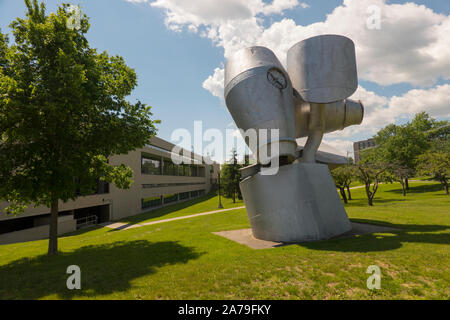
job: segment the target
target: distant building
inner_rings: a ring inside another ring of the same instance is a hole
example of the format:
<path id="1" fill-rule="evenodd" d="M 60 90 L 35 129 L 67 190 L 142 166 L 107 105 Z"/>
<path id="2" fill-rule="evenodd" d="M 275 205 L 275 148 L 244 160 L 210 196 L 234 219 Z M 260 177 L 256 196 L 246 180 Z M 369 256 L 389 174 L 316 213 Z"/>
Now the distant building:
<path id="1" fill-rule="evenodd" d="M 186 164 L 176 164 L 172 162 L 172 151 L 174 144 L 154 136 L 145 147 L 132 151 L 125 155 L 115 155 L 110 158 L 110 164 L 117 165 L 123 163 L 131 167 L 134 171 L 133 178 L 134 182 L 130 189 L 123 190 L 99 180 L 97 191 L 92 195 L 80 197 L 74 201 L 62 202 L 58 203 L 60 209 L 58 223 L 59 234 L 71 232 L 84 226 L 111 221 L 134 215 L 171 204 L 184 201 L 202 196 L 208 193 L 217 183 L 220 168 L 219 163 L 207 164 L 197 155 L 191 154 L 190 158 L 186 158 Z M 48 238 L 50 214 L 50 209 L 44 206 L 29 206 L 24 213 L 17 216 L 7 215 L 3 210 L 9 203 L 0 201 L 0 244 Z"/>
<path id="2" fill-rule="evenodd" d="M 355 163 L 361 160 L 360 152 L 363 150 L 372 148 L 376 146 L 374 139 L 370 138 L 370 139 L 359 141 L 353 143 L 354 155 L 355 160 L 354 158 Z"/>

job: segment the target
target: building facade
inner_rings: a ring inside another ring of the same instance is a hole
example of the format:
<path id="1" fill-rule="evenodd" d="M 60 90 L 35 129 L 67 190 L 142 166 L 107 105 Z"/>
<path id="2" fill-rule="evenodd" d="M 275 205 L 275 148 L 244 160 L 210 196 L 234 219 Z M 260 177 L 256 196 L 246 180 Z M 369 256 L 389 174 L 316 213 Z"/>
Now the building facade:
<path id="1" fill-rule="evenodd" d="M 110 163 L 114 165 L 125 164 L 133 170 L 133 183 L 130 189 L 125 190 L 119 189 L 113 185 L 99 181 L 97 192 L 91 195 L 79 198 L 74 201 L 59 202 L 59 234 L 74 231 L 82 226 L 115 220 L 134 215 L 179 202 L 199 197 L 208 193 L 214 186 L 217 180 L 220 168 L 219 164 L 208 165 L 198 160 L 202 157 L 193 155 L 182 164 L 178 165 L 171 161 L 172 150 L 175 145 L 155 136 L 144 148 L 135 150 L 125 155 L 117 155 L 110 158 Z M 0 201 L 0 244 L 48 238 L 50 209 L 44 206 L 28 207 L 25 212 L 17 216 L 7 215 L 4 210 L 8 203 Z"/>
<path id="2" fill-rule="evenodd" d="M 372 148 L 376 146 L 375 142 L 373 138 L 370 138 L 370 139 L 359 141 L 353 143 L 354 155 L 355 160 L 354 158 L 355 163 L 356 163 L 361 160 L 361 151 L 363 150 Z"/>

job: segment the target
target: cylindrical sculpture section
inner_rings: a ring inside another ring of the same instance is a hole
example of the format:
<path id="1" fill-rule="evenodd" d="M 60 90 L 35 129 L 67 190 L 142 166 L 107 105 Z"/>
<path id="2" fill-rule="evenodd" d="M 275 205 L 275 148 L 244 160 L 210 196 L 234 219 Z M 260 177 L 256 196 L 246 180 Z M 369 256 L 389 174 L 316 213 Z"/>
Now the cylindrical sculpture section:
<path id="1" fill-rule="evenodd" d="M 338 35 L 321 35 L 304 40 L 299 42 L 289 49 L 287 56 L 287 69 L 293 85 L 303 100 L 308 102 L 319 103 L 329 103 L 345 99 L 352 95 L 357 88 L 357 73 L 355 51 L 355 47 L 353 41 L 346 37 Z"/>
<path id="2" fill-rule="evenodd" d="M 346 119 L 345 117 L 344 127 L 347 127 L 351 125 L 357 125 L 361 124 L 364 117 L 364 107 L 361 101 L 357 101 L 349 99 L 345 99 L 346 115 Z"/>
<path id="3" fill-rule="evenodd" d="M 341 130 L 349 126 L 359 124 L 363 121 L 364 109 L 363 104 L 359 101 L 348 99 L 346 99 L 326 104 L 324 110 L 325 115 L 324 124 L 324 133 L 335 132 L 333 131 Z M 300 99 L 299 97 L 294 98 L 295 106 L 296 138 L 307 137 L 310 133 L 310 129 L 308 125 L 310 121 L 311 104 Z"/>
<path id="4" fill-rule="evenodd" d="M 297 145 L 295 141 L 295 127 L 294 108 L 292 96 L 293 89 L 288 75 L 273 52 L 265 47 L 249 47 L 238 52 L 228 60 L 225 69 L 225 99 L 227 107 L 237 126 L 245 131 L 249 129 L 268 129 L 268 141 L 258 141 L 258 146 L 248 145 L 252 152 L 258 156 L 259 150 L 271 150 L 270 146 L 276 144 L 279 148 L 278 154 L 272 154 L 268 157 L 283 156 L 291 161 L 295 160 L 295 153 Z M 278 137 L 271 136 L 270 129 L 279 129 Z"/>

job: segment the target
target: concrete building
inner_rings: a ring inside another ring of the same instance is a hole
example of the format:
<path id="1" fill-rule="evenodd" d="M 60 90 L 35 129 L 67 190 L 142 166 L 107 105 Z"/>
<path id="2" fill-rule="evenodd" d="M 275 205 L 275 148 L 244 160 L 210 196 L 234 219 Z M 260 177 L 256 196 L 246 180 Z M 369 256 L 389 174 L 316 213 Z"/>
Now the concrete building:
<path id="1" fill-rule="evenodd" d="M 360 152 L 363 150 L 372 148 L 376 146 L 374 139 L 370 138 L 370 139 L 359 141 L 353 143 L 354 155 L 354 159 L 355 163 L 361 160 L 361 157 Z"/>
<path id="2" fill-rule="evenodd" d="M 59 204 L 59 233 L 62 234 L 73 231 L 84 226 L 123 218 L 141 213 L 171 204 L 202 196 L 208 193 L 216 184 L 220 168 L 219 164 L 208 165 L 191 157 L 188 162 L 192 164 L 175 165 L 171 159 L 173 144 L 155 136 L 144 148 L 133 151 L 125 155 L 119 155 L 109 158 L 112 165 L 127 164 L 134 172 L 133 183 L 130 189 L 124 190 L 100 181 L 96 193 L 92 195 L 78 198 L 77 200 Z M 17 216 L 8 215 L 3 211 L 8 202 L 0 202 L 0 244 L 48 238 L 50 209 L 44 206 L 28 207 L 25 212 Z"/>

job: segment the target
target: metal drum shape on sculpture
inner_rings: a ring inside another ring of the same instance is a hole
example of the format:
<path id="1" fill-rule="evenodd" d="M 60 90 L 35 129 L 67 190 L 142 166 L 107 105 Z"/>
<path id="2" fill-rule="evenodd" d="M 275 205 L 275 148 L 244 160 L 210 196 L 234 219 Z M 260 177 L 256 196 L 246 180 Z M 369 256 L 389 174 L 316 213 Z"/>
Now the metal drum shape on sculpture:
<path id="1" fill-rule="evenodd" d="M 265 47 L 255 47 L 243 48 L 228 60 L 225 69 L 225 90 L 224 94 L 227 107 L 237 126 L 245 131 L 249 129 L 268 129 L 268 144 L 259 142 L 257 147 L 249 145 L 252 153 L 257 154 L 260 149 L 270 149 L 270 144 L 279 142 L 279 156 L 285 156 L 292 162 L 295 158 L 295 152 L 297 145 L 295 141 L 295 131 L 294 108 L 292 96 L 293 89 L 288 75 L 273 52 Z M 270 136 L 270 129 L 279 129 L 279 139 Z"/>
<path id="2" fill-rule="evenodd" d="M 308 102 L 319 103 L 329 103 L 345 99 L 352 95 L 357 88 L 357 73 L 355 51 L 355 47 L 353 41 L 346 37 L 338 35 L 321 35 L 304 40 L 296 44 L 288 50 L 287 59 L 287 69 L 293 85 L 303 100 Z"/>
<path id="3" fill-rule="evenodd" d="M 346 99 L 330 103 L 324 104 L 324 133 L 328 133 L 343 129 L 352 125 L 357 125 L 362 122 L 364 113 L 364 108 L 361 101 L 355 101 L 350 99 Z M 296 135 L 297 138 L 305 137 L 309 135 L 309 125 L 311 109 L 310 103 L 304 101 L 296 95 L 294 99 L 295 109 Z"/>
<path id="4" fill-rule="evenodd" d="M 313 164 L 295 163 L 278 168 L 279 172 L 275 175 L 263 175 L 259 173 L 247 177 L 240 182 L 240 186 L 254 237 L 263 240 L 286 242 L 298 242 L 328 239 L 351 230 L 351 226 L 343 205 L 336 190 L 336 187 L 327 166 L 323 164 Z"/>

